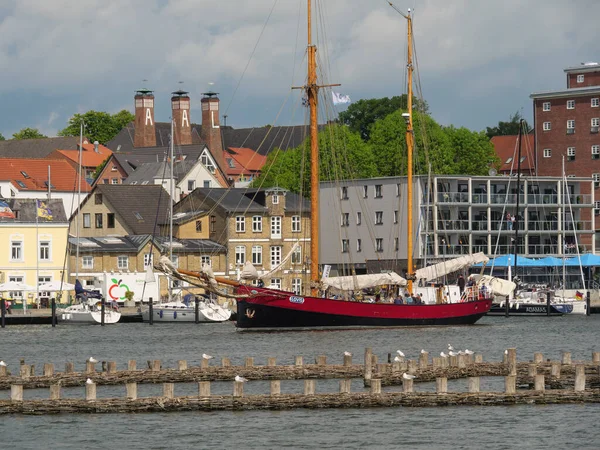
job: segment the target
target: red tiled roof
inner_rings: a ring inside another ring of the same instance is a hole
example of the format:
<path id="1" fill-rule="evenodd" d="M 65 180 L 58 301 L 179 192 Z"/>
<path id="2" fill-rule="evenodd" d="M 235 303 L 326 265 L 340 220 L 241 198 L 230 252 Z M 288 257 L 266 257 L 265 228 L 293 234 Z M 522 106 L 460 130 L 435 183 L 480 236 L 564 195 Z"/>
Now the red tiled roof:
<path id="1" fill-rule="evenodd" d="M 233 175 L 238 175 L 243 173 L 248 174 L 260 172 L 266 161 L 267 157 L 259 154 L 249 148 L 233 148 L 231 147 L 226 150 L 225 158 L 226 162 L 226 172 L 228 176 Z M 229 164 L 229 158 L 231 160 L 233 167 Z"/>
<path id="2" fill-rule="evenodd" d="M 493 144 L 496 154 L 501 160 L 500 172 L 506 173 L 510 173 L 512 166 L 513 172 L 517 173 L 517 162 L 516 160 L 518 152 L 518 135 L 507 135 L 505 136 L 495 136 L 491 138 L 491 143 Z M 528 134 L 523 137 L 521 148 L 521 157 L 525 159 L 521 163 L 521 172 L 530 172 L 534 170 L 534 134 Z M 513 164 L 513 159 L 515 160 Z"/>
<path id="3" fill-rule="evenodd" d="M 103 163 L 112 153 L 112 151 L 103 145 L 99 145 L 98 152 L 94 152 L 94 144 L 83 144 L 83 151 L 81 152 L 82 164 L 83 167 L 94 168 Z M 78 164 L 79 162 L 79 150 L 57 150 L 55 151 Z"/>
<path id="4" fill-rule="evenodd" d="M 19 190 L 45 191 L 49 188 L 45 183 L 48 179 L 48 167 L 50 167 L 50 175 L 52 190 L 61 191 L 73 192 L 77 190 L 77 171 L 68 161 L 56 159 L 36 159 L 14 158 L 0 158 L 0 180 L 9 181 Z M 88 192 L 91 188 L 82 175 L 81 184 L 81 192 Z"/>

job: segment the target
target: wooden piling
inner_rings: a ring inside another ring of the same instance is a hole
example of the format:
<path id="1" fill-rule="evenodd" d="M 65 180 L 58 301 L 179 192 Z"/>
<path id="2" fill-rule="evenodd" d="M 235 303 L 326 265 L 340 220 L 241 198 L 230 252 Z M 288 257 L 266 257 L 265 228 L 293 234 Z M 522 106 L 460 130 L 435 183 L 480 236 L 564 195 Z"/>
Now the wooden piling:
<path id="1" fill-rule="evenodd" d="M 86 374 L 88 374 L 95 373 L 96 371 L 94 362 L 86 361 Z"/>
<path id="2" fill-rule="evenodd" d="M 529 364 L 528 369 L 528 376 L 533 378 L 534 377 L 537 375 L 537 365 L 535 364 Z"/>
<path id="3" fill-rule="evenodd" d="M 480 377 L 468 377 L 468 392 L 473 393 L 479 393 L 480 391 Z"/>
<path id="4" fill-rule="evenodd" d="M 85 387 L 86 401 L 95 401 L 96 399 L 96 384 L 94 383 L 87 383 L 86 381 Z"/>
<path id="5" fill-rule="evenodd" d="M 244 382 L 242 381 L 234 381 L 233 390 L 233 397 L 242 397 L 244 394 Z"/>
<path id="6" fill-rule="evenodd" d="M 230 358 L 225 357 L 223 358 L 222 359 L 222 367 L 231 367 L 231 363 Z M 207 366 L 208 368 L 208 363 Z"/>
<path id="7" fill-rule="evenodd" d="M 578 392 L 581 392 L 585 390 L 586 377 L 585 372 L 585 365 L 579 364 L 578 363 L 575 367 L 575 379 L 574 390 Z"/>
<path id="8" fill-rule="evenodd" d="M 509 348 L 508 351 L 507 357 L 508 371 L 509 376 L 516 376 L 517 372 L 517 353 L 516 348 Z"/>
<path id="9" fill-rule="evenodd" d="M 592 352 L 592 362 L 595 363 L 600 363 L 600 352 Z"/>
<path id="10" fill-rule="evenodd" d="M 428 367 L 429 363 L 429 353 L 427 352 L 421 352 L 419 358 L 419 368 L 421 369 L 425 369 Z"/>
<path id="11" fill-rule="evenodd" d="M 515 394 L 516 392 L 516 376 L 512 375 L 510 375 L 505 377 L 505 393 L 508 394 Z"/>
<path id="12" fill-rule="evenodd" d="M 295 366 L 303 366 L 303 356 L 296 356 L 295 359 Z"/>
<path id="13" fill-rule="evenodd" d="M 476 364 L 483 363 L 483 355 L 478 353 L 474 355 L 474 361 Z"/>
<path id="14" fill-rule="evenodd" d="M 210 397 L 211 395 L 211 382 L 209 381 L 200 381 L 198 384 L 198 393 L 199 397 Z"/>
<path id="15" fill-rule="evenodd" d="M 392 373 L 397 373 L 401 371 L 401 363 L 399 362 L 393 362 L 391 368 L 392 366 Z"/>
<path id="16" fill-rule="evenodd" d="M 412 393 L 414 390 L 413 383 L 413 379 L 409 379 L 403 378 L 402 380 L 403 388 L 403 392 L 406 393 Z"/>
<path id="17" fill-rule="evenodd" d="M 30 377 L 34 377 L 35 375 L 35 365 L 31 365 L 29 366 L 30 370 Z"/>
<path id="18" fill-rule="evenodd" d="M 534 358 L 533 362 L 537 364 L 543 363 L 543 355 L 541 352 L 538 352 L 534 353 Z"/>
<path id="19" fill-rule="evenodd" d="M 270 387 L 270 393 L 272 396 L 276 395 L 280 395 L 281 391 L 281 384 L 280 380 L 271 380 Z"/>
<path id="20" fill-rule="evenodd" d="M 163 383 L 163 397 L 171 399 L 172 398 L 174 398 L 174 383 Z"/>
<path id="21" fill-rule="evenodd" d="M 0 377 L 4 377 L 7 376 L 8 372 L 7 366 L 0 366 Z"/>
<path id="22" fill-rule="evenodd" d="M 267 360 L 267 366 L 272 367 L 276 366 L 276 358 L 274 357 L 269 357 Z"/>
<path id="23" fill-rule="evenodd" d="M 340 380 L 340 387 L 339 392 L 342 394 L 349 394 L 351 391 L 351 379 L 344 379 Z"/>
<path id="24" fill-rule="evenodd" d="M 441 368 L 441 357 L 432 357 L 432 366 L 434 369 Z"/>
<path id="25" fill-rule="evenodd" d="M 343 365 L 347 367 L 352 365 L 352 355 L 344 355 L 343 360 Z"/>
<path id="26" fill-rule="evenodd" d="M 59 400 L 61 396 L 61 388 L 60 384 L 51 384 L 49 388 L 49 394 L 50 400 Z"/>
<path id="27" fill-rule="evenodd" d="M 254 358 L 252 357 L 246 357 L 245 362 L 245 367 L 253 367 L 254 365 Z"/>
<path id="28" fill-rule="evenodd" d="M 152 363 L 151 371 L 154 372 L 160 372 L 161 370 L 161 360 L 153 360 Z"/>
<path id="29" fill-rule="evenodd" d="M 458 355 L 454 355 L 456 356 L 449 356 L 449 366 L 452 367 L 457 367 L 458 365 Z"/>
<path id="30" fill-rule="evenodd" d="M 327 363 L 327 359 L 325 355 L 318 355 L 316 359 L 316 364 L 319 365 L 326 365 Z"/>
<path id="31" fill-rule="evenodd" d="M 439 377 L 437 378 L 436 379 L 436 392 L 439 394 L 446 394 L 448 391 L 447 382 L 447 378 L 445 377 Z"/>
<path id="32" fill-rule="evenodd" d="M 11 387 L 11 401 L 16 402 L 22 402 L 23 400 L 23 385 L 19 384 L 12 384 Z"/>
<path id="33" fill-rule="evenodd" d="M 136 400 L 137 398 L 137 383 L 126 383 L 126 398 L 130 400 Z"/>
<path id="34" fill-rule="evenodd" d="M 53 376 L 54 374 L 54 365 L 51 363 L 45 363 L 43 367 L 43 375 L 47 377 Z"/>
<path id="35" fill-rule="evenodd" d="M 408 373 L 413 374 L 417 372 L 418 370 L 418 365 L 416 360 L 408 360 L 408 370 L 407 368 Z"/>
<path id="36" fill-rule="evenodd" d="M 309 380 L 304 380 L 304 395 L 315 395 L 315 391 L 316 381 L 313 379 Z"/>
<path id="37" fill-rule="evenodd" d="M 536 374 L 534 378 L 534 390 L 537 391 L 544 391 L 545 389 L 545 376 L 542 374 Z"/>
<path id="38" fill-rule="evenodd" d="M 24 364 L 23 364 L 21 365 L 20 366 L 20 376 L 22 379 L 26 379 L 30 378 L 31 371 L 29 366 Z"/>
<path id="39" fill-rule="evenodd" d="M 381 379 L 372 379 L 370 389 L 370 393 L 373 395 L 380 395 L 381 393 Z"/>
<path id="40" fill-rule="evenodd" d="M 128 371 L 135 371 L 136 369 L 136 360 L 128 360 Z"/>
<path id="41" fill-rule="evenodd" d="M 562 364 L 565 365 L 571 365 L 572 363 L 571 356 L 571 352 L 563 352 L 562 355 Z"/>
<path id="42" fill-rule="evenodd" d="M 388 373 L 388 369 L 389 365 L 385 363 L 379 363 L 375 366 L 376 368 L 376 372 L 378 376 L 383 376 Z"/>
<path id="43" fill-rule="evenodd" d="M 69 374 L 74 372 L 74 363 L 72 362 L 66 362 L 65 365 L 65 373 Z"/>
<path id="44" fill-rule="evenodd" d="M 108 361 L 107 366 L 107 372 L 110 374 L 116 373 L 117 371 L 117 365 L 115 361 Z"/>
<path id="45" fill-rule="evenodd" d="M 462 369 L 466 368 L 467 362 L 467 355 L 461 354 L 459 354 L 457 363 L 459 364 L 457 366 L 459 369 L 464 368 Z"/>
<path id="46" fill-rule="evenodd" d="M 187 370 L 187 360 L 178 360 L 178 369 L 179 371 L 183 371 Z"/>
<path id="47" fill-rule="evenodd" d="M 558 362 L 552 362 L 551 367 L 551 374 L 552 378 L 556 379 L 560 379 L 561 373 L 561 364 Z"/>
<path id="48" fill-rule="evenodd" d="M 370 348 L 365 348 L 364 363 L 364 385 L 365 387 L 369 387 L 371 383 L 372 375 L 372 349 Z"/>

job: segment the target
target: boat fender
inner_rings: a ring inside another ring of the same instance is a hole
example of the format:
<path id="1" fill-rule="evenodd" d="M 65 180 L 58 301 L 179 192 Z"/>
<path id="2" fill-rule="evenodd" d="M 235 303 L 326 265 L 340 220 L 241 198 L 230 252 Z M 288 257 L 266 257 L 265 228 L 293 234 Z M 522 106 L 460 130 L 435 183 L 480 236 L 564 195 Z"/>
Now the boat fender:
<path id="1" fill-rule="evenodd" d="M 163 316 L 163 310 L 160 310 L 159 312 L 159 316 L 162 320 Z"/>
<path id="2" fill-rule="evenodd" d="M 177 317 L 177 311 L 174 311 L 173 316 L 174 319 L 178 318 Z"/>

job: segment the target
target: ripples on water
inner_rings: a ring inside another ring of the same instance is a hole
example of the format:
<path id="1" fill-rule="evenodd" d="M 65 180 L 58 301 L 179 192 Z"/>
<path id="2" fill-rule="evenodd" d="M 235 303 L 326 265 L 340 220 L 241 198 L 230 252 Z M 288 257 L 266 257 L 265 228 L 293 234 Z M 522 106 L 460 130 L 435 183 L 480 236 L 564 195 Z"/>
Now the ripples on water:
<path id="1" fill-rule="evenodd" d="M 510 449 L 599 448 L 600 434 L 596 425 L 600 405 L 557 405 L 549 406 L 474 407 L 315 410 L 107 415 L 11 416 L 0 418 L 1 448 L 37 449 L 43 447 L 73 449 L 111 448 L 320 448 L 425 448 Z M 531 359 L 535 351 L 542 351 L 545 358 L 560 359 L 562 351 L 570 351 L 574 360 L 591 358 L 591 351 L 600 351 L 599 329 L 600 314 L 589 317 L 527 318 L 483 318 L 475 327 L 412 328 L 267 333 L 237 332 L 232 323 L 195 326 L 191 324 L 120 324 L 103 328 L 94 326 L 84 327 L 15 326 L 0 330 L 0 357 L 15 369 L 22 357 L 40 373 L 44 362 L 53 362 L 57 370 L 63 370 L 65 361 L 73 361 L 80 371 L 89 355 L 99 360 L 114 360 L 122 370 L 129 359 L 137 359 L 139 369 L 149 359 L 162 359 L 164 367 L 175 367 L 177 360 L 186 359 L 189 365 L 199 365 L 202 352 L 231 359 L 233 364 L 242 364 L 246 356 L 255 356 L 255 364 L 266 364 L 267 357 L 275 355 L 279 364 L 292 364 L 296 355 L 304 355 L 307 363 L 320 354 L 328 355 L 328 362 L 341 362 L 344 350 L 352 351 L 356 362 L 361 362 L 365 346 L 370 346 L 382 361 L 387 359 L 387 353 L 401 348 L 409 358 L 416 358 L 423 347 L 434 357 L 450 343 L 457 349 L 468 348 L 482 353 L 487 361 L 499 361 L 505 348 L 517 347 L 519 360 Z M 124 395 L 124 387 L 98 386 L 98 397 Z M 267 382 L 250 382 L 244 390 L 248 393 L 268 392 Z M 161 386 L 139 385 L 139 396 L 160 395 Z M 302 381 L 283 381 L 282 392 L 302 392 Z M 336 391 L 337 381 L 317 381 L 317 392 Z M 196 385 L 176 384 L 176 396 L 196 392 Z M 502 383 L 493 379 L 482 379 L 482 389 L 502 389 Z M 231 383 L 214 383 L 213 393 L 230 393 Z M 26 398 L 44 398 L 48 390 L 26 391 Z M 83 388 L 64 389 L 64 396 L 82 396 Z M 466 390 L 466 381 L 449 383 L 450 390 Z M 415 386 L 418 391 L 434 389 L 430 385 Z M 358 381 L 353 384 L 353 391 L 361 388 Z M 7 398 L 7 391 L 0 393 L 0 398 Z"/>

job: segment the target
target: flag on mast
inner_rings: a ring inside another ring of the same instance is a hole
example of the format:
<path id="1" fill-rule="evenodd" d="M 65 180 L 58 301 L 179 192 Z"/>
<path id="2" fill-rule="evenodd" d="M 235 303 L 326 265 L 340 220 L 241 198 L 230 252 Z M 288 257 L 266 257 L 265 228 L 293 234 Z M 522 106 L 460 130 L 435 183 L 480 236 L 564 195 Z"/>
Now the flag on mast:
<path id="1" fill-rule="evenodd" d="M 6 202 L 2 201 L 0 201 L 0 217 L 3 217 L 15 219 L 16 217 L 14 213 Z"/>
<path id="2" fill-rule="evenodd" d="M 338 93 L 334 92 L 332 92 L 333 103 L 334 105 L 351 103 L 351 98 L 347 95 L 342 95 Z"/>
<path id="3" fill-rule="evenodd" d="M 53 218 L 51 209 L 47 207 L 46 202 L 45 202 L 41 200 L 36 200 L 37 206 L 37 217 L 42 218 L 48 220 L 52 220 Z"/>

